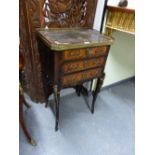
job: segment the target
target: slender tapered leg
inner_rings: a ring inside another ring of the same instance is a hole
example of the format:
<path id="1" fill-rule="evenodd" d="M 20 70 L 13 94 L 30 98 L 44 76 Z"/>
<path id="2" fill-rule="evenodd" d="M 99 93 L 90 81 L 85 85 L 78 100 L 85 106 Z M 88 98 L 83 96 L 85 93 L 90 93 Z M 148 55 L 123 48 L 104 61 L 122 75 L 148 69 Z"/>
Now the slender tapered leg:
<path id="1" fill-rule="evenodd" d="M 93 95 L 93 99 L 91 108 L 91 112 L 94 113 L 94 110 L 95 102 L 97 98 L 99 92 L 102 86 L 104 79 L 104 77 L 100 78 L 98 78 L 97 81 L 96 87 L 94 92 Z"/>
<path id="2" fill-rule="evenodd" d="M 20 99 L 19 108 L 19 117 L 20 125 L 24 133 L 26 138 L 28 139 L 26 140 L 34 146 L 36 146 L 37 145 L 35 141 L 30 135 L 27 129 L 24 121 L 23 112 L 23 104 L 25 104 L 26 103 L 23 96 L 20 94 L 19 99 Z"/>
<path id="3" fill-rule="evenodd" d="M 56 118 L 55 123 L 55 131 L 59 130 L 58 129 L 59 121 L 59 110 L 60 96 L 60 92 L 58 91 L 58 87 L 56 84 L 53 89 L 54 93 L 55 107 L 55 114 Z"/>

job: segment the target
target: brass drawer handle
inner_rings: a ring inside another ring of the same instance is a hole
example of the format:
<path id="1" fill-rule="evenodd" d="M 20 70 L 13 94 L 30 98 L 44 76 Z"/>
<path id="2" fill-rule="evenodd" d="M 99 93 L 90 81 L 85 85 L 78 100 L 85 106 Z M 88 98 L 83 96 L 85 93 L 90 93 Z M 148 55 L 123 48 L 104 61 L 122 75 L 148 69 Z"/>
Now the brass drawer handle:
<path id="1" fill-rule="evenodd" d="M 78 69 L 79 65 L 78 67 L 78 64 L 71 64 L 69 67 L 69 69 Z"/>
<path id="2" fill-rule="evenodd" d="M 93 65 L 98 66 L 100 63 L 100 61 L 98 60 L 94 60 L 92 63 Z"/>
<path id="3" fill-rule="evenodd" d="M 78 52 L 70 52 L 70 56 L 79 56 L 81 54 Z"/>
<path id="4" fill-rule="evenodd" d="M 97 60 L 93 60 L 89 61 L 85 60 L 87 61 L 84 61 L 84 68 L 87 69 L 85 68 L 90 68 L 98 66 L 102 64 L 101 61 Z"/>
<path id="5" fill-rule="evenodd" d="M 64 65 L 64 68 L 63 66 L 64 70 L 63 68 L 64 72 L 67 73 L 77 71 L 79 71 L 83 69 L 84 67 L 83 63 L 72 63 Z"/>
<path id="6" fill-rule="evenodd" d="M 93 54 L 93 49 L 91 48 L 87 48 L 87 54 L 89 55 Z"/>

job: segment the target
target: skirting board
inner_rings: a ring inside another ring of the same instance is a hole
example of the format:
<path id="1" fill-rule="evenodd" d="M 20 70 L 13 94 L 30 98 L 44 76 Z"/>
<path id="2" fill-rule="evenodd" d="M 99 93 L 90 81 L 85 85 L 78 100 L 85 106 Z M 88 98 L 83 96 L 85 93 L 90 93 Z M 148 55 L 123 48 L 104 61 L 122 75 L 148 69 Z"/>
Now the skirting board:
<path id="1" fill-rule="evenodd" d="M 104 83 L 103 86 L 101 89 L 101 91 L 110 87 L 112 87 L 121 83 L 125 82 L 129 80 L 132 80 L 132 78 L 134 82 L 135 80 L 135 76 L 131 76 L 133 77 L 130 77 L 126 79 L 119 81 L 109 85 L 104 86 Z"/>

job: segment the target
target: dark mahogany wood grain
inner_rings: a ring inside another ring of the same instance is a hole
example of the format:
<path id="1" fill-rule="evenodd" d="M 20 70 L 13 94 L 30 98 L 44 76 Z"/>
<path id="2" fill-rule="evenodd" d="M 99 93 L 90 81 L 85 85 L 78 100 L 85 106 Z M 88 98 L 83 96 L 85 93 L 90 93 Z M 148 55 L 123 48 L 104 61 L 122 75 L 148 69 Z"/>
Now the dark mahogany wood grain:
<path id="1" fill-rule="evenodd" d="M 65 63 L 62 67 L 62 70 L 64 74 L 75 72 L 84 70 L 96 67 L 103 66 L 105 62 L 105 61 L 104 57 L 98 57 L 100 58 L 95 58 L 82 61 L 81 59 L 81 61 L 77 61 Z"/>

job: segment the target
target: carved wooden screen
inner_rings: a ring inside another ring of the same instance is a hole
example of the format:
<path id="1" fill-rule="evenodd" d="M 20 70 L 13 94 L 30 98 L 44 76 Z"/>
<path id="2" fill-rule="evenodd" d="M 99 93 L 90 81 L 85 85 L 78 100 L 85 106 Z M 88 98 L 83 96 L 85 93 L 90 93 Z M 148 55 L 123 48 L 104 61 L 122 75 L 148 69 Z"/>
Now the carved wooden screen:
<path id="1" fill-rule="evenodd" d="M 24 56 L 25 60 L 25 79 L 26 83 L 24 89 L 30 96 L 33 100 L 42 102 L 45 101 L 45 94 L 43 86 L 41 69 L 41 65 L 39 55 L 37 43 L 35 35 L 35 27 L 41 27 L 40 12 L 40 7 L 41 1 L 27 0 L 20 0 L 19 3 L 20 4 L 19 9 L 19 24 L 20 44 L 20 53 L 21 51 Z"/>
<path id="2" fill-rule="evenodd" d="M 97 0 L 22 0 L 25 1 L 27 4 L 27 11 L 30 11 L 30 15 L 32 18 L 33 26 L 36 27 L 50 27 L 54 28 L 63 27 L 93 27 L 93 23 L 96 9 Z"/>
<path id="3" fill-rule="evenodd" d="M 35 28 L 46 27 L 52 28 L 65 27 L 87 27 L 92 28 L 96 9 L 97 0 L 20 0 L 19 12 L 20 42 L 20 52 L 22 52 L 25 58 L 25 73 L 26 85 L 25 89 L 32 99 L 36 101 L 42 102 L 46 101 L 49 94 L 50 94 L 50 90 L 48 84 L 48 78 L 44 74 L 38 49 L 37 42 L 35 35 Z"/>
<path id="4" fill-rule="evenodd" d="M 96 5 L 96 1 L 88 0 L 46 0 L 43 7 L 43 13 L 45 26 L 52 27 L 92 27 L 94 17 L 95 13 L 94 14 L 95 9 L 94 8 Z"/>

